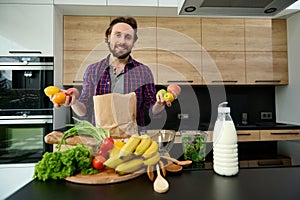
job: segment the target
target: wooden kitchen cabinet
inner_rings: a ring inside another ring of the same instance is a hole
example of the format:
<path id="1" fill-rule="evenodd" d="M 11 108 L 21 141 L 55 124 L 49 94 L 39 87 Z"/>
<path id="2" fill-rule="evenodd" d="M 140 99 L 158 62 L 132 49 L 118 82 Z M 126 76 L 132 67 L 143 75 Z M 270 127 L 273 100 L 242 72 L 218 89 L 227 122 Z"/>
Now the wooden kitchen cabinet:
<path id="1" fill-rule="evenodd" d="M 204 83 L 208 85 L 213 84 L 226 84 L 233 85 L 246 84 L 245 56 L 245 52 L 203 52 L 202 56 L 203 78 Z"/>
<path id="2" fill-rule="evenodd" d="M 105 32 L 110 22 L 110 17 L 86 16 L 64 16 L 64 51 L 71 50 L 106 50 L 107 46 L 105 42 Z"/>
<path id="3" fill-rule="evenodd" d="M 259 141 L 260 139 L 260 134 L 259 130 L 237 130 L 238 141 L 240 142 L 247 141 Z"/>
<path id="4" fill-rule="evenodd" d="M 245 36 L 244 19 L 236 18 L 202 18 L 202 44 L 204 49 L 209 52 L 212 51 L 230 52 L 241 51 L 243 52 L 245 49 Z"/>
<path id="5" fill-rule="evenodd" d="M 156 50 L 157 46 L 157 31 L 156 26 L 157 22 L 156 21 L 156 17 L 135 17 L 136 21 L 137 19 L 138 27 L 138 32 L 137 30 L 138 39 L 135 44 L 134 46 L 134 50 L 139 50 L 137 51 L 146 50 Z"/>
<path id="6" fill-rule="evenodd" d="M 202 84 L 202 80 L 201 57 L 201 52 L 185 52 L 179 51 L 175 52 L 165 51 L 157 51 L 157 72 L 158 84 L 164 85 L 168 85 L 171 83 L 175 83 L 183 85 L 188 84 Z"/>
<path id="7" fill-rule="evenodd" d="M 281 85 L 288 84 L 288 60 L 286 51 L 280 52 L 276 52 L 246 52 L 246 70 L 247 74 L 246 79 L 247 84 L 256 84 L 265 85 L 269 84 L 274 85 Z"/>
<path id="8" fill-rule="evenodd" d="M 282 19 L 245 19 L 245 51 L 248 52 L 255 51 L 253 52 L 270 51 L 287 51 L 287 39 L 286 20 Z"/>
<path id="9" fill-rule="evenodd" d="M 83 76 L 87 66 L 93 63 L 97 62 L 101 60 L 107 56 L 109 52 L 107 51 L 88 50 L 86 51 L 80 50 L 82 51 L 64 51 L 64 65 L 63 80 L 63 84 L 67 86 L 80 85 L 82 85 L 83 81 Z"/>
<path id="10" fill-rule="evenodd" d="M 201 34 L 201 18 L 184 18 L 172 17 L 174 18 L 168 17 L 157 17 L 157 46 L 158 50 L 175 51 L 202 51 L 202 47 L 201 45 L 202 41 Z"/>
<path id="11" fill-rule="evenodd" d="M 260 130 L 260 140 L 263 141 L 281 140 L 300 140 L 300 130 L 294 129 L 296 130 Z"/>

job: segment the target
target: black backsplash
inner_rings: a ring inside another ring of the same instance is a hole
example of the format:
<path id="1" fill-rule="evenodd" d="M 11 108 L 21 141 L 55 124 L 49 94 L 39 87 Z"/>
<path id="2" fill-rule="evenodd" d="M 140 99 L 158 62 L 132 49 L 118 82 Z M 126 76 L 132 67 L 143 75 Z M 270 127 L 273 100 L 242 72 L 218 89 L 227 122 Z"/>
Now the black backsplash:
<path id="1" fill-rule="evenodd" d="M 159 128 L 181 130 L 190 129 L 197 129 L 204 130 L 208 128 L 212 129 L 217 116 L 217 108 L 220 103 L 226 101 L 231 109 L 231 115 L 235 124 L 241 124 L 242 118 L 242 113 L 247 113 L 247 120 L 248 124 L 255 124 L 261 122 L 265 122 L 260 119 L 260 112 L 272 112 L 272 119 L 266 120 L 267 121 L 276 122 L 275 109 L 275 86 L 196 86 L 182 86 L 182 92 L 178 99 L 174 101 L 170 108 L 165 108 L 166 112 L 158 116 L 153 118 L 147 128 L 152 129 Z M 179 119 L 178 114 L 188 114 L 188 119 Z M 157 91 L 165 86 L 157 86 Z"/>

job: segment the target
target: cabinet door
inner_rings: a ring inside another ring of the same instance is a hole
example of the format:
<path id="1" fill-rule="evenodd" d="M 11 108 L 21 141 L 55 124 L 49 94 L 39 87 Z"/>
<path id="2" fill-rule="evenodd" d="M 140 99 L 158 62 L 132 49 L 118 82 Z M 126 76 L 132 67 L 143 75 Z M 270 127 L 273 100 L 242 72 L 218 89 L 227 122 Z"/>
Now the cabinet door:
<path id="1" fill-rule="evenodd" d="M 12 55 L 8 52 L 12 50 L 21 51 L 40 51 L 44 55 L 53 55 L 53 5 L 45 5 L 13 4 L 1 4 L 0 9 L 0 27 L 1 25 L 0 34 L 0 55 Z"/>
<path id="2" fill-rule="evenodd" d="M 203 48 L 207 51 L 244 51 L 244 43 L 245 39 L 244 34 L 244 19 L 235 18 L 235 19 L 231 18 L 225 19 L 227 18 L 202 18 L 202 42 Z"/>
<path id="3" fill-rule="evenodd" d="M 134 49 L 139 51 L 142 50 L 156 50 L 157 47 L 156 42 L 156 33 L 157 35 L 156 26 L 156 17 L 135 17 L 135 18 L 137 21 L 138 28 L 137 35 L 138 35 L 138 39 L 135 44 Z"/>
<path id="4" fill-rule="evenodd" d="M 105 17 L 83 16 L 64 16 L 64 50 L 107 50 L 107 45 L 105 42 L 105 32 L 109 25 L 110 21 L 110 17 Z"/>
<path id="5" fill-rule="evenodd" d="M 269 84 L 274 85 L 274 84 L 281 85 L 288 84 L 288 69 L 287 52 L 246 52 L 246 58 L 247 84 L 265 84 L 265 85 Z"/>
<path id="6" fill-rule="evenodd" d="M 287 51 L 287 37 L 286 24 L 286 20 L 274 19 L 245 19 L 245 47 L 246 51 Z"/>
<path id="7" fill-rule="evenodd" d="M 202 84 L 202 80 L 201 57 L 201 52 L 181 52 L 157 51 L 157 59 L 158 67 L 157 65 L 158 77 L 158 84 L 167 85 L 171 83 L 184 84 Z"/>
<path id="8" fill-rule="evenodd" d="M 244 52 L 203 52 L 202 56 L 203 68 L 203 80 L 205 84 L 245 84 L 245 57 Z"/>
<path id="9" fill-rule="evenodd" d="M 300 140 L 300 130 L 260 130 L 260 133 L 261 141 L 284 140 Z"/>
<path id="10" fill-rule="evenodd" d="M 63 85 L 69 86 L 78 85 L 82 85 L 84 73 L 88 65 L 97 62 L 101 60 L 107 56 L 109 52 L 107 51 L 101 51 L 96 50 L 92 51 L 64 51 L 64 59 L 63 80 Z"/>
<path id="11" fill-rule="evenodd" d="M 201 40 L 201 18 L 176 18 L 158 17 L 157 20 L 157 46 L 159 50 L 178 51 L 202 51 Z"/>

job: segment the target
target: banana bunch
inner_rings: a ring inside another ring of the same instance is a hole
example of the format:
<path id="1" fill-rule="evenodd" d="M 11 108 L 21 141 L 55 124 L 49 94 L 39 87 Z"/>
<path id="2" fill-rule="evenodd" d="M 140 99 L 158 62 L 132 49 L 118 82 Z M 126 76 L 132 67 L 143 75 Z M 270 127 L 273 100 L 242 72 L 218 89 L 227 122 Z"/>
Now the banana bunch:
<path id="1" fill-rule="evenodd" d="M 104 163 L 104 165 L 110 168 L 114 168 L 116 172 L 120 175 L 131 173 L 138 170 L 144 166 L 154 165 L 160 161 L 160 155 L 158 151 L 158 143 L 152 140 L 150 136 L 146 135 L 132 135 L 122 148 L 117 152 L 112 153 L 108 159 Z"/>

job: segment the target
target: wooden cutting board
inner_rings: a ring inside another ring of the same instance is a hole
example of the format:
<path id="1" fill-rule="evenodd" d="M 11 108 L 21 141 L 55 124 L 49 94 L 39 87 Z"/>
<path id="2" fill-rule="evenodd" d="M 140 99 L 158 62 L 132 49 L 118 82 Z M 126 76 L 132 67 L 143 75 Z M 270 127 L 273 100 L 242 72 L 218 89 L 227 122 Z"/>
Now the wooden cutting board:
<path id="1" fill-rule="evenodd" d="M 65 180 L 75 183 L 86 184 L 108 184 L 120 182 L 132 179 L 137 177 L 141 175 L 145 172 L 145 169 L 144 168 L 133 173 L 128 174 L 124 175 L 119 175 L 115 173 L 114 169 L 107 168 L 100 172 L 100 173 L 92 175 L 85 175 L 79 174 L 65 178 Z"/>

